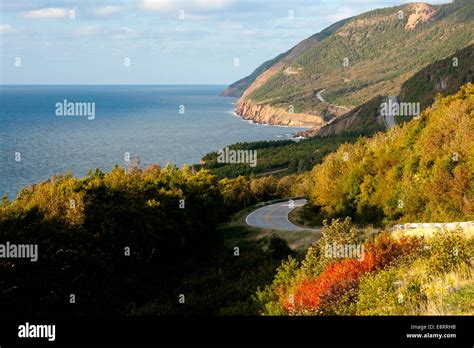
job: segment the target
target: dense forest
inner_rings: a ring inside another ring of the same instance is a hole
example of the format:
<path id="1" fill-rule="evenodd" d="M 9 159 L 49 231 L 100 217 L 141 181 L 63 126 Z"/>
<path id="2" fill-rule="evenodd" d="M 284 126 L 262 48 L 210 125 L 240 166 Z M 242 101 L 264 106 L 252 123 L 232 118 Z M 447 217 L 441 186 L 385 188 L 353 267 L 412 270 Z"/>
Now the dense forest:
<path id="1" fill-rule="evenodd" d="M 312 172 L 311 204 L 314 217 L 331 218 L 351 216 L 357 223 L 385 224 L 399 222 L 423 221 L 428 222 L 472 220 L 474 216 L 474 158 L 473 154 L 474 144 L 473 112 L 474 108 L 474 86 L 469 83 L 461 88 L 455 95 L 438 99 L 433 105 L 422 113 L 420 118 L 391 129 L 386 133 L 379 133 L 369 139 L 364 138 L 353 144 L 345 144 L 326 157 L 322 164 L 315 166 Z"/>
<path id="2" fill-rule="evenodd" d="M 204 156 L 200 165 L 195 165 L 194 168 L 198 169 L 203 168 L 208 169 L 214 174 L 219 177 L 227 177 L 232 178 L 241 175 L 260 175 L 271 174 L 279 177 L 291 174 L 298 174 L 311 170 L 315 164 L 321 163 L 324 157 L 335 150 L 342 144 L 348 142 L 354 142 L 358 139 L 359 135 L 347 134 L 343 136 L 322 138 L 316 137 L 299 140 L 262 141 L 243 143 L 239 143 L 229 146 L 229 149 L 248 150 L 257 150 L 257 165 L 252 167 L 245 163 L 230 164 L 217 162 L 218 156 L 217 152 L 210 153 Z"/>
<path id="3" fill-rule="evenodd" d="M 292 104 L 294 111 L 324 116 L 328 105 L 319 102 L 315 95 L 318 90 L 325 89 L 324 98 L 328 102 L 353 108 L 363 104 L 377 96 L 397 95 L 402 84 L 409 78 L 426 66 L 435 61 L 451 55 L 472 43 L 474 28 L 472 19 L 474 15 L 474 2 L 467 0 L 457 0 L 452 3 L 435 6 L 424 4 L 409 4 L 388 8 L 374 10 L 348 19 L 343 25 L 330 35 L 308 47 L 274 72 L 271 77 L 255 85 L 248 98 L 255 103 L 269 105 L 286 110 Z M 423 7 L 432 17 L 425 22 L 421 21 L 414 27 L 409 26 L 409 17 L 417 11 L 417 7 Z M 287 74 L 284 69 L 289 66 L 301 70 L 301 74 Z"/>
<path id="4" fill-rule="evenodd" d="M 370 224 L 384 226 L 403 221 L 417 222 L 473 220 L 474 214 L 474 85 L 466 84 L 454 95 L 438 99 L 416 119 L 369 138 L 317 138 L 299 142 L 240 144 L 249 148 L 257 148 L 267 162 L 265 169 L 278 168 L 277 163 L 288 166 L 290 162 L 277 162 L 284 158 L 296 159 L 313 168 L 311 172 L 277 176 L 240 175 L 237 167 L 234 177 L 225 177 L 218 169 L 233 170 L 230 165 L 205 169 L 150 166 L 142 169 L 137 162 L 127 168 L 115 167 L 111 172 L 91 171 L 85 178 L 76 178 L 71 174 L 60 175 L 22 190 L 12 202 L 5 197 L 0 205 L 0 240 L 12 243 L 38 245 L 38 260 L 1 258 L 0 263 L 0 300 L 2 317 L 53 315 L 58 317 L 137 316 L 177 314 L 408 314 L 469 312 L 466 302 L 472 292 L 471 266 L 472 242 L 462 231 L 439 231 L 429 238 L 406 237 L 383 233 L 377 236 L 362 236 L 355 227 Z M 289 248 L 285 241 L 274 236 L 256 239 L 257 231 L 236 222 L 235 215 L 247 212 L 258 202 L 306 194 L 310 201 L 301 214 L 316 225 L 324 222 L 322 238 L 304 254 L 298 254 Z M 362 243 L 366 250 L 364 260 L 326 258 L 323 247 L 336 243 Z M 205 158 L 212 163 L 215 153 Z M 447 294 L 446 285 L 455 289 Z"/>
<path id="5" fill-rule="evenodd" d="M 192 296 L 198 286 L 186 292 L 183 282 L 192 278 L 192 274 L 203 271 L 205 266 L 211 267 L 218 254 L 221 268 L 225 263 L 234 264 L 233 249 L 227 250 L 217 229 L 218 224 L 227 220 L 230 214 L 252 203 L 282 195 L 280 190 L 288 189 L 288 183 L 279 185 L 277 180 L 264 178 L 252 180 L 243 177 L 221 180 L 204 170 L 194 173 L 187 167 L 180 169 L 170 166 L 163 168 L 155 165 L 144 169 L 135 164 L 127 169 L 116 166 L 111 172 L 91 171 L 86 178 L 75 178 L 69 173 L 24 189 L 12 203 L 5 198 L 0 206 L 0 240 L 15 244 L 37 244 L 39 253 L 38 260 L 32 263 L 29 259 L 0 259 L 0 291 L 1 315 L 7 317 L 38 314 L 69 316 L 153 314 L 202 313 L 218 314 L 220 304 L 209 300 L 204 307 L 197 305 L 179 306 L 178 297 L 183 290 L 188 298 L 202 300 L 202 296 Z M 279 247 L 275 240 L 269 240 L 270 248 L 266 254 L 255 254 L 248 262 L 271 262 Z M 233 268 L 238 281 L 241 272 L 250 272 L 243 265 Z M 247 298 L 253 289 L 246 289 Z M 257 250 L 267 243 L 263 240 Z M 243 254 L 245 249 L 245 242 L 241 245 Z M 215 278 L 221 273 L 216 269 Z M 244 254 L 242 261 L 250 256 Z M 247 245 L 250 250 L 256 246 Z"/>
<path id="6" fill-rule="evenodd" d="M 454 230 L 438 229 L 413 235 L 385 232 L 367 237 L 354 227 L 353 220 L 361 226 L 370 223 L 383 225 L 400 221 L 416 221 L 437 222 L 473 220 L 474 214 L 474 85 L 466 84 L 454 95 L 437 99 L 433 105 L 422 113 L 421 117 L 368 139 L 361 139 L 357 143 L 343 145 L 313 169 L 311 176 L 310 203 L 303 214 L 317 222 L 323 219 L 323 236 L 301 259 L 291 257 L 280 266 L 272 284 L 259 290 L 256 295 L 264 315 L 395 315 L 472 314 L 473 275 L 472 270 L 473 243 L 472 232 L 459 228 Z M 327 253 L 327 248 L 334 245 L 358 245 L 366 251 L 362 258 L 347 257 L 339 258 Z"/>

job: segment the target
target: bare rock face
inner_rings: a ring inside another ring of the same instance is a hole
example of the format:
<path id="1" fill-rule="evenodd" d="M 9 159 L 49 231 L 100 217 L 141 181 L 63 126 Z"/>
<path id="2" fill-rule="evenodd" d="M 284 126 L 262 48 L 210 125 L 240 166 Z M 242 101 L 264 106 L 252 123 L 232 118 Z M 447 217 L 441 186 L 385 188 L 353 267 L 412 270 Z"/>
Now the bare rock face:
<path id="1" fill-rule="evenodd" d="M 405 29 L 410 30 L 414 29 L 418 24 L 427 22 L 436 12 L 435 8 L 428 4 L 424 3 L 417 3 L 412 5 L 413 13 L 409 15 Z"/>
<path id="2" fill-rule="evenodd" d="M 417 2 L 386 9 L 376 10 L 340 21 L 301 42 L 288 51 L 261 65 L 250 75 L 232 84 L 223 94 L 240 97 L 237 103 L 236 113 L 245 119 L 259 123 L 309 128 L 298 135 L 304 136 L 324 136 L 345 133 L 343 132 L 367 134 L 385 129 L 385 124 L 378 114 L 377 97 L 403 94 L 403 86 L 421 69 L 439 59 L 443 59 L 472 43 L 474 0 L 453 0 L 452 4 L 434 5 Z M 432 91 L 446 92 L 452 85 L 469 79 L 470 71 L 463 73 L 462 78 L 446 78 L 447 74 L 452 74 L 452 70 L 430 77 L 427 89 L 421 94 L 417 83 L 408 83 L 410 96 L 421 99 L 428 105 Z M 343 62 L 335 63 L 347 50 L 361 53 L 360 57 L 342 68 Z M 428 54 L 418 55 L 421 43 L 428 49 Z M 399 49 L 414 54 L 398 54 Z M 295 106 L 301 113 L 291 113 Z M 473 61 L 467 55 L 462 61 Z M 327 90 L 325 97 L 320 94 Z M 372 54 L 376 49 L 378 54 Z"/>
<path id="3" fill-rule="evenodd" d="M 445 89 L 448 85 L 449 77 L 443 77 L 439 82 L 435 84 L 435 89 L 439 91 Z"/>
<path id="4" fill-rule="evenodd" d="M 266 124 L 290 126 L 296 127 L 321 128 L 325 121 L 320 116 L 298 113 L 289 113 L 284 110 L 265 105 L 256 104 L 248 99 L 240 99 L 236 108 L 236 113 L 244 119 L 251 120 L 257 123 Z"/>

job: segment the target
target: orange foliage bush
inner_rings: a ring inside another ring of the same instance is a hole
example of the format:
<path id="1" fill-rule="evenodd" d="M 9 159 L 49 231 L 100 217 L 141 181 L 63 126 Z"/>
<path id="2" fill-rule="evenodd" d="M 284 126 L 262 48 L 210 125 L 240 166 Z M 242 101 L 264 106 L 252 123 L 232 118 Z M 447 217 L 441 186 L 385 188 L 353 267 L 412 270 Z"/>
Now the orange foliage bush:
<path id="1" fill-rule="evenodd" d="M 304 279 L 294 287 L 294 294 L 284 299 L 283 304 L 284 308 L 290 313 L 295 314 L 309 312 L 320 314 L 344 314 L 344 308 L 339 308 L 337 301 L 343 302 L 346 305 L 355 299 L 357 295 L 358 281 L 361 275 L 375 270 L 380 269 L 393 262 L 409 255 L 416 251 L 420 251 L 423 245 L 421 239 L 411 238 L 403 238 L 399 240 L 395 240 L 387 234 L 382 234 L 373 242 L 367 242 L 365 245 L 365 254 L 363 259 L 345 259 L 328 265 L 320 275 L 314 279 Z"/>

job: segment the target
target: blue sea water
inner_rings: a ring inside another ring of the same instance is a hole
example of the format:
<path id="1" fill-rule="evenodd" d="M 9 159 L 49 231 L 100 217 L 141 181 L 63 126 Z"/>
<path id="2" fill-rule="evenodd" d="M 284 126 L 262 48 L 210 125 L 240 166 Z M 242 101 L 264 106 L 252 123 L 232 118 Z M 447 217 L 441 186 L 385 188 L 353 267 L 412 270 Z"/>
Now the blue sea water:
<path id="1" fill-rule="evenodd" d="M 124 155 L 127 151 L 133 157 L 139 157 L 143 166 L 155 163 L 162 165 L 169 163 L 177 165 L 198 163 L 204 154 L 221 149 L 225 146 L 237 142 L 261 140 L 276 140 L 290 138 L 291 134 L 303 129 L 252 124 L 233 115 L 235 99 L 218 95 L 226 86 L 159 86 L 139 85 L 24 86 L 2 85 L 0 89 L 0 195 L 6 193 L 11 199 L 24 187 L 49 178 L 55 174 L 71 171 L 78 177 L 85 176 L 89 169 L 100 168 L 107 172 L 116 163 L 125 166 Z M 64 99 L 70 102 L 82 102 L 95 103 L 95 119 L 90 119 L 86 116 L 56 116 L 56 103 L 63 103 Z M 180 114 L 180 105 L 184 106 L 184 114 Z"/>

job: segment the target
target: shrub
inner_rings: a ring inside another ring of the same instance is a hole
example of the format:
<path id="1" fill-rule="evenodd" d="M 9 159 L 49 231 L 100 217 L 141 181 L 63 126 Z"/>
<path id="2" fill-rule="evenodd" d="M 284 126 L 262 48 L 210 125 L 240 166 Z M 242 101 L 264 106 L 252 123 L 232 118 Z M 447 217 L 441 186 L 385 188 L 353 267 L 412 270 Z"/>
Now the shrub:
<path id="1" fill-rule="evenodd" d="M 289 313 L 300 314 L 312 314 L 329 315 L 352 314 L 356 311 L 354 304 L 357 298 L 359 279 L 363 274 L 382 269 L 386 266 L 398 261 L 404 260 L 409 256 L 422 249 L 423 244 L 420 238 L 403 238 L 399 240 L 393 239 L 388 234 L 384 233 L 365 245 L 367 250 L 362 260 L 352 259 L 346 259 L 328 265 L 319 276 L 313 279 L 304 279 L 295 285 L 293 294 L 283 299 L 283 305 Z"/>
<path id="2" fill-rule="evenodd" d="M 282 305 L 282 300 L 290 290 L 292 288 L 296 278 L 298 269 L 298 263 L 296 259 L 290 256 L 289 256 L 287 260 L 283 261 L 280 267 L 278 268 L 272 284 L 266 286 L 262 289 L 258 289 L 254 299 L 262 309 L 261 314 L 266 315 L 282 315 L 287 314 L 287 312 Z"/>
<path id="3" fill-rule="evenodd" d="M 356 244 L 358 240 L 357 232 L 351 222 L 351 217 L 347 217 L 344 219 L 333 219 L 329 225 L 327 220 L 323 220 L 323 226 L 322 237 L 317 245 L 317 252 L 309 250 L 303 266 L 306 274 L 319 274 L 329 264 L 338 259 L 326 256 L 326 248 L 335 245 L 349 245 Z M 308 268 L 308 264 L 312 265 L 311 269 Z M 314 256 L 310 254 L 313 252 Z"/>
<path id="4" fill-rule="evenodd" d="M 356 315 L 398 315 L 405 314 L 418 315 L 424 312 L 427 306 L 432 306 L 434 302 L 439 302 L 438 297 L 447 291 L 446 283 L 443 279 L 434 277 L 426 272 L 427 268 L 427 258 L 418 254 L 419 257 L 401 265 L 394 265 L 383 270 L 363 276 L 360 281 L 356 310 Z M 431 290 L 433 288 L 437 289 L 435 291 Z"/>
<path id="5" fill-rule="evenodd" d="M 395 268 L 388 268 L 388 269 L 364 275 L 360 281 L 356 309 L 356 315 L 390 315 L 396 313 L 397 301 L 397 292 L 396 294 L 398 274 Z"/>
<path id="6" fill-rule="evenodd" d="M 336 219 L 332 220 L 331 224 L 328 224 L 327 220 L 323 221 L 323 233 L 322 239 L 323 243 L 327 245 L 336 244 L 352 244 L 357 242 L 357 231 L 351 223 L 351 218 L 347 216 L 344 220 L 340 219 Z"/>
<path id="7" fill-rule="evenodd" d="M 250 188 L 251 192 L 254 197 L 255 201 L 259 202 L 266 201 L 273 199 L 279 196 L 278 191 L 278 180 L 271 176 L 265 176 L 260 178 L 254 178 L 250 183 Z"/>
<path id="8" fill-rule="evenodd" d="M 335 298 L 337 294 L 344 293 L 355 287 L 359 276 L 363 273 L 369 271 L 367 267 L 371 264 L 364 260 L 363 262 L 353 259 L 347 259 L 345 260 L 331 264 L 314 280 L 304 280 L 296 286 L 293 296 L 290 295 L 285 301 L 284 306 L 290 313 L 301 314 L 313 313 L 318 314 L 330 314 L 332 306 L 327 306 L 323 308 L 319 308 L 320 302 L 323 297 L 327 296 Z M 328 301 L 323 302 L 328 304 Z"/>
<path id="9" fill-rule="evenodd" d="M 269 240 L 268 245 L 268 251 L 269 253 L 273 258 L 280 259 L 284 258 L 292 253 L 292 249 L 290 248 L 285 240 L 278 237 L 274 235 L 272 235 Z"/>
<path id="10" fill-rule="evenodd" d="M 384 232 L 377 236 L 374 241 L 370 241 L 366 243 L 366 249 L 368 254 L 373 258 L 372 262 L 374 263 L 376 268 L 380 268 L 392 262 L 397 261 L 401 262 L 410 256 L 422 251 L 424 246 L 424 242 L 422 238 L 416 237 L 410 237 L 402 236 L 401 238 L 397 239 L 392 238 L 388 233 Z"/>
<path id="11" fill-rule="evenodd" d="M 471 257 L 471 252 L 469 247 L 467 238 L 464 235 L 461 229 L 452 230 L 438 229 L 434 234 L 429 243 L 431 256 L 429 260 L 429 269 L 431 273 L 436 274 L 449 272 L 463 264 L 468 264 Z"/>

